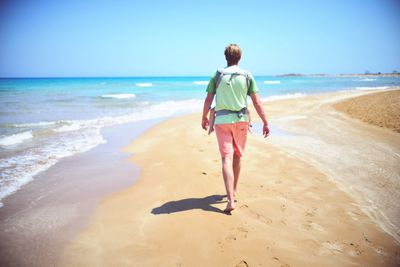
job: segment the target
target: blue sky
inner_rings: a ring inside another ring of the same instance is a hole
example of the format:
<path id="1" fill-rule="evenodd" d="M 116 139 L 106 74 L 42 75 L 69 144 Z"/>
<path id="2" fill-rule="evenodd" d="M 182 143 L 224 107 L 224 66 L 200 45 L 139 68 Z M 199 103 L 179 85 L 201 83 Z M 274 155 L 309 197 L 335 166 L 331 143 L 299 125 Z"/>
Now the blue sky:
<path id="1" fill-rule="evenodd" d="M 365 0 L 305 1 L 301 0 L 263 1 L 228 1 L 222 0 L 198 1 L 41 1 L 0 1 L 0 77 L 121 76 L 210 75 L 216 68 L 225 66 L 223 50 L 228 43 L 238 43 L 243 49 L 241 66 L 257 75 L 291 73 L 357 73 L 366 71 L 383 72 L 400 71 L 400 0 Z"/>

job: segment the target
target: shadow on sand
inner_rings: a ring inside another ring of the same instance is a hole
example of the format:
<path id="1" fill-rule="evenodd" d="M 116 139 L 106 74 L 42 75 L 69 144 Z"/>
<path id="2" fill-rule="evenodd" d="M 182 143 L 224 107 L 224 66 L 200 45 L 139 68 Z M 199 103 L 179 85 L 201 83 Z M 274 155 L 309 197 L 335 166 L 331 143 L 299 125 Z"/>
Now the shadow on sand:
<path id="1" fill-rule="evenodd" d="M 152 209 L 151 213 L 155 215 L 163 214 L 167 214 L 185 211 L 195 209 L 202 209 L 200 210 L 215 212 L 220 213 L 224 213 L 224 211 L 212 206 L 212 204 L 226 203 L 226 200 L 223 200 L 226 195 L 212 195 L 202 198 L 190 198 L 174 201 L 167 202 L 160 206 Z"/>

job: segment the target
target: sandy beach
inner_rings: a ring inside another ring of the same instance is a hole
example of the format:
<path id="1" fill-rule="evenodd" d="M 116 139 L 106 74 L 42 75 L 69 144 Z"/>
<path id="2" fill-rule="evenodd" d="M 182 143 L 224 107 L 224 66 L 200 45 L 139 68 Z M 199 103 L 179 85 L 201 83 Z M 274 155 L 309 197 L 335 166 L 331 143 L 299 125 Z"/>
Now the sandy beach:
<path id="1" fill-rule="evenodd" d="M 335 109 L 332 105 L 353 97 L 374 97 L 370 91 L 358 91 L 319 95 L 269 102 L 265 105 L 271 124 L 271 137 L 265 140 L 258 134 L 250 135 L 243 164 L 236 209 L 230 217 L 222 212 L 226 202 L 215 135 L 208 136 L 200 127 L 200 116 L 196 114 L 170 119 L 152 128 L 123 150 L 132 154 L 131 161 L 141 169 L 138 181 L 133 185 L 102 200 L 88 226 L 66 247 L 62 260 L 62 266 L 400 266 L 399 220 L 399 163 L 400 141 L 399 134 L 392 130 L 365 123 Z M 399 90 L 383 93 L 399 95 Z M 352 102 L 353 109 L 357 109 L 357 102 Z M 255 122 L 255 131 L 260 126 Z"/>
<path id="2" fill-rule="evenodd" d="M 86 228 L 99 204 L 99 201 L 112 193 L 123 189 L 132 185 L 137 177 L 138 173 L 138 167 L 128 162 L 128 153 L 121 153 L 121 149 L 130 143 L 132 139 L 159 121 L 155 120 L 140 124 L 130 123 L 104 129 L 103 133 L 107 143 L 99 146 L 92 150 L 64 159 L 45 172 L 40 173 L 33 181 L 14 194 L 4 200 L 4 206 L 0 210 L 0 266 L 56 266 L 65 247 L 73 237 Z"/>

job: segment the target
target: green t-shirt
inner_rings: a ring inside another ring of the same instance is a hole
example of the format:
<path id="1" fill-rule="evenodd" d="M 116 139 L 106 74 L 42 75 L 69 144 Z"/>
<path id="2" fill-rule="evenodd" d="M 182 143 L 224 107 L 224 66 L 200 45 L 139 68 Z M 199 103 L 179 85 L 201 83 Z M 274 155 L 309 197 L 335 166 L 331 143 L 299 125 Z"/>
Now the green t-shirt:
<path id="1" fill-rule="evenodd" d="M 246 77 L 242 75 L 237 75 L 233 76 L 229 75 L 224 75 L 221 80 L 217 90 L 215 86 L 216 72 L 210 80 L 208 84 L 207 91 L 208 93 L 212 93 L 216 95 L 216 103 L 215 110 L 225 110 L 240 111 L 242 108 L 247 107 L 247 95 L 250 95 L 259 91 L 253 76 L 250 74 L 250 85 L 248 89 Z M 215 124 L 220 124 L 233 123 L 243 121 L 249 121 L 247 114 L 240 119 L 237 115 L 233 113 L 231 114 L 217 116 L 215 120 Z M 244 72 L 239 67 L 235 66 L 230 66 L 232 67 L 225 68 L 224 71 L 229 72 L 237 72 L 235 71 Z"/>

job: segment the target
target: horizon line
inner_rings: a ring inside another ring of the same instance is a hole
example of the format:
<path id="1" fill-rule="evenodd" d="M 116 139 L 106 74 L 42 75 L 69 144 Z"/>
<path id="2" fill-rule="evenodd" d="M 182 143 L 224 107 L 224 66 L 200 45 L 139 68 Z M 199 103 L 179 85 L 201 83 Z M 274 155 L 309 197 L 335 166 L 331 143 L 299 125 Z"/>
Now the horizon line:
<path id="1" fill-rule="evenodd" d="M 0 79 L 65 79 L 72 78 L 70 79 L 77 78 L 162 78 L 185 77 L 210 77 L 210 75 L 155 75 L 141 76 L 137 76 L 131 75 L 133 76 L 7 76 L 9 77 L 4 76 L 0 76 Z M 272 77 L 293 76 L 332 76 L 355 75 L 362 75 L 366 76 L 371 75 L 371 76 L 386 75 L 393 75 L 400 76 L 400 72 L 372 72 L 370 73 L 338 73 L 334 74 L 324 73 L 313 73 L 309 74 L 303 73 L 294 73 L 272 74 L 257 74 L 253 76 L 257 77 L 272 76 Z"/>

